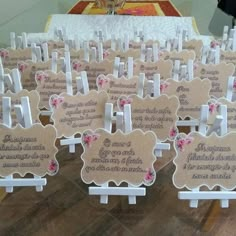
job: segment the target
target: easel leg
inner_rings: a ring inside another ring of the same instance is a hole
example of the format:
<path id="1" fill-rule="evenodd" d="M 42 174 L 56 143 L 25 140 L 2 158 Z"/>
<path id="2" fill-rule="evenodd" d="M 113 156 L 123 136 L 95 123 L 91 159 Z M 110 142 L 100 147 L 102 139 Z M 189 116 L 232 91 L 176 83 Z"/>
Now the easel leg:
<path id="1" fill-rule="evenodd" d="M 100 203 L 103 204 L 108 204 L 108 195 L 101 195 L 100 198 Z M 108 187 L 108 183 L 106 183 L 101 186 L 103 187 Z"/>
<path id="2" fill-rule="evenodd" d="M 136 196 L 133 196 L 129 195 L 128 197 L 128 201 L 130 205 L 132 205 L 136 204 Z M 134 187 L 132 185 L 128 185 L 128 187 Z"/>
<path id="3" fill-rule="evenodd" d="M 10 186 L 6 187 L 6 192 L 9 193 L 13 193 L 13 186 Z M 5 179 L 13 180 L 11 179 L 13 179 L 13 175 L 8 175 L 10 176 L 6 176 Z"/>

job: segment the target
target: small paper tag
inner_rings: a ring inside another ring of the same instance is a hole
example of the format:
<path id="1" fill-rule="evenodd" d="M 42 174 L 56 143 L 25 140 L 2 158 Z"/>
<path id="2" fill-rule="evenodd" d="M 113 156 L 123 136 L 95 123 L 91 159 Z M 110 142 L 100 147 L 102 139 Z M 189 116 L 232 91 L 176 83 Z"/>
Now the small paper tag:
<path id="1" fill-rule="evenodd" d="M 145 77 L 149 80 L 153 80 L 154 74 L 160 74 L 162 80 L 165 80 L 172 77 L 172 72 L 173 64 L 171 60 L 159 60 L 156 62 L 145 62 L 138 60 L 136 60 L 134 64 L 134 75 L 138 75 L 141 73 L 145 73 Z"/>
<path id="2" fill-rule="evenodd" d="M 95 91 L 97 88 L 96 81 L 97 77 L 101 74 L 108 75 L 108 74 L 112 74 L 113 70 L 113 62 L 111 61 L 105 60 L 101 62 L 88 62 L 76 60 L 75 59 L 72 63 L 73 69 L 79 72 L 84 71 L 86 71 L 88 79 L 89 87 L 90 90 L 94 89 Z"/>
<path id="3" fill-rule="evenodd" d="M 104 127 L 105 113 L 105 105 L 108 99 L 107 93 L 103 91 L 102 92 L 92 91 L 85 95 L 79 94 L 71 96 L 63 92 L 60 96 L 56 95 L 52 95 L 50 99 L 50 103 L 53 110 L 52 118 L 54 121 L 54 125 L 57 131 L 57 137 L 65 136 L 69 137 L 77 133 L 81 133 L 87 129 L 95 129 Z"/>
<path id="4" fill-rule="evenodd" d="M 176 121 L 178 120 L 177 111 L 179 107 L 179 103 L 178 98 L 174 96 L 170 97 L 163 95 L 157 98 L 152 98 L 149 96 L 144 97 L 146 98 L 141 98 L 135 95 L 128 96 L 130 97 L 121 96 L 118 101 L 118 105 L 122 111 L 124 104 L 131 104 L 131 114 L 133 129 L 140 129 L 144 131 L 153 131 L 157 137 L 160 141 L 164 141 L 168 139 L 174 139 L 178 132 L 178 130 L 176 127 Z"/>
<path id="5" fill-rule="evenodd" d="M 107 50 L 111 49 L 111 44 L 112 40 L 110 39 L 111 40 L 107 40 L 102 42 L 103 44 L 103 50 Z M 90 40 L 89 42 L 89 46 L 90 48 L 95 47 L 97 50 L 98 48 L 98 42 L 94 40 Z"/>
<path id="6" fill-rule="evenodd" d="M 119 57 L 121 62 L 126 62 L 128 61 L 128 57 L 133 57 L 134 60 L 140 58 L 141 55 L 141 51 L 137 49 L 130 49 L 126 51 L 114 51 L 110 49 L 111 50 L 107 50 L 108 54 L 106 58 L 106 59 L 110 61 L 114 61 L 115 57 Z"/>
<path id="7" fill-rule="evenodd" d="M 78 51 L 72 48 L 71 47 L 69 51 L 70 53 L 70 57 L 71 61 L 76 60 L 83 60 L 84 56 L 84 50 L 81 49 L 79 50 Z M 65 55 L 65 52 L 68 51 L 64 49 L 66 48 L 62 48 L 58 50 L 59 54 L 61 55 Z"/>
<path id="8" fill-rule="evenodd" d="M 5 177 L 12 174 L 17 173 L 22 177 L 29 173 L 39 176 L 50 175 L 54 175 L 58 172 L 59 166 L 55 156 L 58 151 L 54 144 L 56 139 L 56 132 L 55 128 L 51 125 L 43 126 L 40 124 L 35 124 L 30 128 L 26 129 L 19 125 L 12 129 L 7 127 L 3 125 L 0 125 L 0 142 L 1 140 L 0 149 L 0 176 Z"/>
<path id="9" fill-rule="evenodd" d="M 0 56 L 2 60 L 3 66 L 5 68 L 12 69 L 17 67 L 18 62 L 23 61 L 30 60 L 32 57 L 32 50 L 31 48 L 19 49 L 14 49 L 6 48 L 8 49 L 1 48 L 0 51 Z"/>
<path id="10" fill-rule="evenodd" d="M 232 64 L 227 64 L 224 62 L 221 63 L 216 65 L 214 64 L 203 64 L 199 63 L 195 65 L 194 76 L 198 77 L 202 79 L 207 78 L 212 82 L 212 88 L 210 91 L 210 95 L 216 97 L 214 98 L 218 98 L 226 96 L 228 80 L 229 76 L 232 76 L 235 70 L 235 66 Z"/>
<path id="11" fill-rule="evenodd" d="M 51 41 L 47 41 L 48 47 L 48 52 L 51 58 L 51 56 L 53 51 L 60 49 L 61 49 L 65 48 L 65 44 L 64 41 L 57 41 L 49 40 Z"/>
<path id="12" fill-rule="evenodd" d="M 139 49 L 140 51 L 141 46 L 144 42 L 140 42 L 142 41 L 137 42 L 133 40 L 132 39 L 129 43 L 129 48 L 135 49 Z M 159 41 L 155 40 L 147 40 L 149 41 L 145 41 L 145 43 L 146 48 L 151 48 L 154 46 L 152 45 L 156 43 L 158 46 L 158 48 L 160 44 Z"/>
<path id="13" fill-rule="evenodd" d="M 117 104 L 118 98 L 122 95 L 127 95 L 136 94 L 138 93 L 139 83 L 139 79 L 137 76 L 130 79 L 126 79 L 125 77 L 117 78 L 112 75 L 106 75 L 108 76 L 102 75 L 97 76 L 97 81 L 98 91 L 105 91 L 107 92 L 109 97 L 108 102 L 113 104 L 113 107 L 114 111 L 118 111 Z"/>
<path id="14" fill-rule="evenodd" d="M 150 185 L 155 182 L 156 174 L 153 165 L 156 159 L 154 155 L 154 149 L 157 141 L 154 133 L 149 131 L 149 132 L 144 133 L 140 130 L 135 130 L 130 133 L 125 134 L 119 130 L 112 134 L 103 129 L 99 129 L 94 132 L 90 131 L 85 131 L 82 136 L 82 143 L 84 150 L 84 152 L 81 157 L 84 163 L 81 173 L 82 180 L 87 184 L 94 182 L 95 184 L 100 185 L 112 181 L 118 186 L 123 182 L 125 182 L 134 186 L 146 185 Z"/>
<path id="15" fill-rule="evenodd" d="M 35 76 L 38 71 L 43 71 L 50 70 L 51 64 L 51 60 L 50 60 L 46 62 L 40 62 L 26 61 L 27 62 L 22 61 L 18 62 L 17 66 L 21 74 L 21 79 L 22 87 L 28 91 L 35 90 L 37 86 L 36 80 L 35 82 Z M 37 77 L 36 77 L 37 80 L 39 78 Z"/>
<path id="16" fill-rule="evenodd" d="M 202 80 L 198 78 L 197 78 L 190 81 L 184 81 L 186 80 L 179 81 L 175 81 L 171 79 L 164 81 L 161 85 L 161 92 L 170 96 L 175 94 L 178 98 L 180 103 L 180 107 L 178 110 L 178 116 L 184 119 L 188 117 L 190 117 L 194 119 L 198 119 L 200 116 L 201 105 L 202 105 L 206 104 L 209 99 L 210 99 L 209 92 L 211 88 L 211 82 L 207 79 Z"/>
<path id="17" fill-rule="evenodd" d="M 190 190 L 205 185 L 211 190 L 216 186 L 220 186 L 226 189 L 231 190 L 236 187 L 235 179 L 236 177 L 236 144 L 235 146 L 236 133 L 230 133 L 225 136 L 221 137 L 213 133 L 210 137 L 206 137 L 197 132 L 193 132 L 188 135 L 184 134 L 179 134 L 175 140 L 175 147 L 178 153 L 176 158 L 174 159 L 174 163 L 176 166 L 176 170 L 173 176 L 174 185 L 178 188 L 182 188 L 186 187 Z"/>
<path id="18" fill-rule="evenodd" d="M 49 109 L 49 99 L 51 95 L 56 94 L 60 95 L 59 94 L 67 91 L 67 86 L 66 77 L 65 73 L 61 72 L 57 73 L 53 73 L 52 71 L 42 71 L 37 73 L 35 78 L 37 83 L 37 85 L 36 89 L 39 93 L 40 97 L 40 101 L 39 108 L 44 108 Z M 80 75 L 76 72 L 72 70 L 72 85 L 74 93 L 75 93 L 77 88 L 76 85 L 76 77 Z"/>
<path id="19" fill-rule="evenodd" d="M 191 50 L 183 50 L 179 52 L 178 52 L 174 50 L 175 51 L 162 51 L 160 54 L 160 59 L 166 60 L 170 59 L 172 61 L 179 60 L 181 64 L 187 64 L 189 60 L 193 60 L 194 61 L 196 57 L 195 52 Z"/>
<path id="20" fill-rule="evenodd" d="M 220 61 L 223 62 L 228 63 L 226 64 L 231 63 L 235 65 L 236 65 L 236 52 L 227 50 L 228 51 L 222 50 L 220 52 Z M 235 76 L 235 71 L 234 74 Z"/>
<path id="21" fill-rule="evenodd" d="M 29 104 L 30 106 L 32 119 L 33 123 L 38 123 L 40 122 L 39 117 L 40 111 L 38 107 L 40 98 L 38 92 L 34 90 L 31 91 L 23 90 L 18 93 L 12 93 L 11 91 L 7 91 L 5 94 L 1 94 L 0 97 L 0 123 L 3 123 L 3 119 L 2 114 L 3 116 L 2 105 L 2 97 L 10 97 L 11 99 L 11 110 L 12 126 L 14 127 L 19 122 L 17 119 L 14 107 L 14 105 L 21 105 L 21 98 L 24 97 L 29 97 Z"/>
<path id="22" fill-rule="evenodd" d="M 193 50 L 194 51 L 196 56 L 196 60 L 200 60 L 202 55 L 203 42 L 204 41 L 200 40 L 193 39 L 188 41 L 183 41 L 183 49 L 189 50 Z"/>

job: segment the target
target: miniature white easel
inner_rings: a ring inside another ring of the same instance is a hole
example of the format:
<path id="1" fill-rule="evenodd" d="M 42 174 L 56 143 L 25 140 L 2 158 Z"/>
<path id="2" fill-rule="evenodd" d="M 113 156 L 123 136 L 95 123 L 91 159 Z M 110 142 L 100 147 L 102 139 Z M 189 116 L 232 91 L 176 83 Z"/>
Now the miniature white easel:
<path id="1" fill-rule="evenodd" d="M 43 191 L 43 185 L 44 187 L 47 183 L 47 179 L 39 176 L 34 175 L 34 178 L 13 178 L 13 174 L 8 176 L 2 179 L 0 179 L 0 187 L 4 187 L 6 188 L 6 192 L 12 193 L 13 191 L 13 187 L 28 186 L 35 186 L 37 192 L 39 192 Z M 26 128 L 30 128 L 32 126 L 32 122 L 31 111 L 28 97 L 22 97 L 21 100 L 21 105 L 16 105 L 14 106 L 17 116 L 17 118 L 19 122 L 22 126 Z M 2 101 L 3 117 L 3 124 L 10 128 L 11 128 L 12 124 L 11 113 L 11 98 L 9 97 L 3 97 Z"/>
<path id="2" fill-rule="evenodd" d="M 182 200 L 190 200 L 190 207 L 193 208 L 197 208 L 198 206 L 198 201 L 201 200 L 220 200 L 221 206 L 223 208 L 228 208 L 229 206 L 229 200 L 236 199 L 236 192 L 230 191 L 220 187 L 220 191 L 200 191 L 200 188 L 196 188 L 191 191 L 180 191 L 178 194 L 178 198 Z M 217 116 L 213 125 L 210 129 L 206 130 L 206 125 L 208 117 L 208 109 L 209 109 L 207 105 L 203 105 L 201 109 L 201 115 L 202 115 L 201 119 L 202 123 L 201 123 L 198 131 L 204 135 L 208 135 L 212 133 L 212 132 L 216 132 L 220 135 L 225 135 L 227 132 L 227 106 L 225 105 L 220 105 L 220 114 L 222 115 Z"/>
<path id="3" fill-rule="evenodd" d="M 93 187 L 89 187 L 89 195 L 100 195 L 100 203 L 103 204 L 108 204 L 108 196 L 115 195 L 124 196 L 128 196 L 129 205 L 130 204 L 136 204 L 136 197 L 139 196 L 145 196 L 146 194 L 146 188 L 144 187 L 135 187 L 131 185 L 128 184 L 128 187 L 109 187 L 109 183 L 107 182 L 101 186 Z M 131 112 L 131 108 L 130 104 L 126 104 L 125 106 L 124 104 L 124 132 L 127 133 L 131 132 L 132 130 Z M 110 133 L 111 131 L 111 121 L 110 123 L 110 131 L 108 130 Z M 112 115 L 112 113 L 108 115 Z"/>

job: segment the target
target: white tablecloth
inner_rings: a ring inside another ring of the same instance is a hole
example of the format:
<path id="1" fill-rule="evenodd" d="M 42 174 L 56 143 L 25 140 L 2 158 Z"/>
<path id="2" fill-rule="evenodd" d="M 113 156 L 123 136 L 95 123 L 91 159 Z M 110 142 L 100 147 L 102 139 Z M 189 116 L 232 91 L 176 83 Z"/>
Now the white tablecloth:
<path id="1" fill-rule="evenodd" d="M 124 33 L 128 33 L 131 38 L 133 37 L 134 27 L 138 30 L 143 30 L 149 39 L 156 39 L 163 43 L 166 39 L 175 37 L 177 27 L 180 26 L 185 29 L 189 30 L 191 38 L 200 38 L 204 40 L 204 45 L 209 43 L 209 36 L 201 37 L 195 30 L 193 26 L 193 17 L 173 17 L 151 16 L 147 16 L 101 15 L 77 15 L 59 14 L 55 14 L 50 17 L 50 19 L 47 23 L 47 33 L 37 34 L 29 34 L 29 42 L 38 42 L 43 41 L 49 39 L 53 39 L 54 29 L 63 27 L 66 29 L 66 33 L 69 38 L 73 38 L 76 33 L 79 37 L 79 39 L 84 40 L 93 39 L 94 31 L 97 30 L 102 30 L 107 33 L 107 38 L 111 38 L 113 33 L 116 37 L 124 37 Z"/>

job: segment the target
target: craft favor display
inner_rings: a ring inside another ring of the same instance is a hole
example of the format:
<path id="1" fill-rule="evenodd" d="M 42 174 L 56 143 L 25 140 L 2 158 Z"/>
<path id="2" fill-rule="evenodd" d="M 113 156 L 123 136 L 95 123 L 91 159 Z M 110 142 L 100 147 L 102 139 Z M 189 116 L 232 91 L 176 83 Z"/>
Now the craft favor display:
<path id="1" fill-rule="evenodd" d="M 235 189 L 235 174 L 236 150 L 234 141 L 236 137 L 236 133 L 230 133 L 224 136 L 220 137 L 213 133 L 213 134 L 208 137 L 196 132 L 187 135 L 183 134 L 179 134 L 176 138 L 175 142 L 175 146 L 178 152 L 178 156 L 174 159 L 174 163 L 176 166 L 176 170 L 173 176 L 173 183 L 178 188 L 183 188 L 185 187 L 192 191 L 188 193 L 180 192 L 179 197 L 187 199 L 194 199 L 196 202 L 190 200 L 190 206 L 197 207 L 197 200 L 202 199 L 221 199 L 222 207 L 228 207 L 228 202 L 227 200 L 236 198 L 236 194 L 229 191 Z M 202 186 L 207 186 L 209 190 L 213 190 L 217 186 L 221 188 L 221 191 L 210 191 L 200 192 L 199 189 Z"/>
<path id="2" fill-rule="evenodd" d="M 65 93 L 58 95 L 52 95 L 50 98 L 50 104 L 53 110 L 52 117 L 55 127 L 57 131 L 57 137 L 63 137 L 61 136 L 69 137 L 77 133 L 81 133 L 85 130 L 89 128 L 93 130 L 104 127 L 105 113 L 105 106 L 108 99 L 107 95 L 104 91 L 100 92 L 95 91 L 91 91 L 86 94 L 69 95 Z"/>
<path id="3" fill-rule="evenodd" d="M 210 95 L 216 97 L 214 98 L 218 98 L 226 96 L 228 80 L 229 77 L 233 75 L 235 70 L 235 66 L 231 63 L 232 64 L 227 64 L 224 62 L 221 63 L 216 65 L 212 64 L 208 65 L 209 64 L 196 64 L 195 66 L 194 75 L 202 79 L 207 78 L 211 81 L 211 85 L 212 87 L 210 91 Z"/>
<path id="4" fill-rule="evenodd" d="M 144 98 L 139 97 L 135 95 L 132 95 L 128 97 L 122 95 L 118 100 L 118 104 L 119 108 L 123 111 L 125 104 L 131 104 L 131 116 L 133 129 L 140 129 L 146 132 L 150 130 L 154 132 L 160 141 L 165 141 L 168 139 L 173 139 L 177 135 L 178 131 L 176 125 L 178 119 L 177 112 L 179 108 L 179 103 L 178 98 L 173 96 L 171 97 L 164 95 L 154 98 L 147 96 Z"/>
<path id="5" fill-rule="evenodd" d="M 37 191 L 42 191 L 47 182 L 46 183 L 46 178 L 41 178 L 47 174 L 54 175 L 58 172 L 59 166 L 55 156 L 57 152 L 57 148 L 55 147 L 56 131 L 54 127 L 50 125 L 45 126 L 45 127 L 40 124 L 33 124 L 32 122 L 31 111 L 28 97 L 21 97 L 21 105 L 13 105 L 17 114 L 17 118 L 21 125 L 16 125 L 16 127 L 12 128 L 11 108 L 12 106 L 10 97 L 3 97 L 2 100 L 3 124 L 0 125 L 1 152 L 0 157 L 0 176 L 5 177 L 0 180 L 0 187 L 6 187 L 6 192 L 13 192 L 13 187 L 18 186 L 35 186 Z M 14 178 L 13 174 L 17 173 L 21 176 L 25 176 L 25 174 L 30 173 L 34 175 L 34 178 Z"/>
<path id="6" fill-rule="evenodd" d="M 84 182 L 88 184 L 93 182 L 98 185 L 101 185 L 107 182 L 114 182 L 118 187 L 123 181 L 135 187 L 139 186 L 143 184 L 148 186 L 154 183 L 155 179 L 155 171 L 153 165 L 156 159 L 154 153 L 154 149 L 157 141 L 154 133 L 149 131 L 144 133 L 140 130 L 135 130 L 127 134 L 126 134 L 119 130 L 112 134 L 103 129 L 99 129 L 94 131 L 85 131 L 82 135 L 82 143 L 84 150 L 84 152 L 81 157 L 84 162 L 81 172 L 81 176 Z"/>
<path id="7" fill-rule="evenodd" d="M 28 128 L 24 128 L 20 124 L 13 128 L 10 128 L 4 125 L 0 125 L 0 139 L 1 143 L 0 148 L 0 177 L 6 177 L 15 173 L 18 173 L 22 177 L 29 173 L 42 177 L 46 175 L 54 175 L 58 172 L 59 166 L 55 156 L 57 152 L 57 148 L 55 146 L 56 133 L 55 128 L 51 125 L 43 126 L 40 124 L 35 124 Z"/>
<path id="8" fill-rule="evenodd" d="M 179 81 L 175 81 L 170 79 L 165 81 L 161 83 L 161 92 L 162 94 L 166 94 L 170 96 L 175 94 L 178 98 L 180 103 L 180 107 L 177 112 L 178 116 L 185 120 L 186 117 L 190 117 L 193 119 L 199 119 L 200 115 L 201 105 L 206 104 L 207 102 L 210 98 L 209 92 L 211 88 L 211 82 L 207 79 L 202 80 L 198 78 L 197 78 L 190 81 L 184 81 L 186 80 Z M 198 96 L 200 92 L 201 96 Z"/>
<path id="9" fill-rule="evenodd" d="M 145 79 L 145 75 L 141 73 L 139 77 L 137 76 L 128 79 L 124 77 L 118 78 L 112 75 L 108 75 L 106 76 L 102 74 L 97 77 L 97 83 L 98 91 L 106 91 L 109 97 L 108 102 L 112 103 L 114 111 L 118 111 L 117 104 L 118 98 L 122 95 L 127 95 L 136 94 L 140 96 L 141 97 L 143 97 L 145 84 L 147 84 L 147 80 Z"/>
<path id="10" fill-rule="evenodd" d="M 212 42 L 211 47 L 204 46 L 201 40 L 190 40 L 186 30 L 177 29 L 176 36 L 167 40 L 165 48 L 156 40 L 145 40 L 142 32 L 138 35 L 134 32 L 136 39 L 129 39 L 129 35 L 125 34 L 123 39 L 112 37 L 109 41 L 101 31 L 95 32 L 96 39 L 79 41 L 77 35 L 72 39 L 67 37 L 64 30 L 55 30 L 57 40 L 45 42 L 40 47 L 33 43 L 29 49 L 25 33 L 16 46 L 15 35 L 11 33 L 11 49 L 0 49 L 0 91 L 2 115 L 0 115 L 0 151 L 0 187 L 6 187 L 6 192 L 12 192 L 14 186 L 35 186 L 37 191 L 41 191 L 46 184 L 45 175 L 54 175 L 58 172 L 59 166 L 55 156 L 57 152 L 55 145 L 56 138 L 65 138 L 60 140 L 60 145 L 69 145 L 69 152 L 75 152 L 75 144 L 82 144 L 84 151 L 81 156 L 83 163 L 81 178 L 88 185 L 92 183 L 98 186 L 89 186 L 89 195 L 100 195 L 100 202 L 107 204 L 109 195 L 128 195 L 129 204 L 136 204 L 136 196 L 146 196 L 146 187 L 155 183 L 156 171 L 154 164 L 157 158 L 162 157 L 162 150 L 170 150 L 170 143 L 174 142 L 176 155 L 174 162 L 176 170 L 173 176 L 173 183 L 178 189 L 186 188 L 190 191 L 179 192 L 179 198 L 190 200 L 190 207 L 197 207 L 200 199 L 220 199 L 222 207 L 228 207 L 228 200 L 236 198 L 235 194 L 231 190 L 236 187 L 234 180 L 236 154 L 234 146 L 236 121 L 234 97 L 235 81 L 234 83 L 235 66 L 224 62 L 234 61 L 234 55 L 224 49 L 236 50 L 235 38 L 228 42 L 224 40 L 219 44 Z M 42 126 L 38 123 L 39 109 L 47 108 L 46 112 L 41 111 L 41 115 L 51 115 L 53 125 Z M 178 133 L 178 127 L 188 124 L 193 132 L 198 125 L 198 132 Z M 35 176 L 30 179 L 12 177 L 17 173 L 22 177 L 29 172 Z M 210 191 L 200 192 L 202 186 L 206 186 Z M 116 121 L 115 130 L 112 134 L 112 121 Z M 217 186 L 221 191 L 213 191 Z"/>

